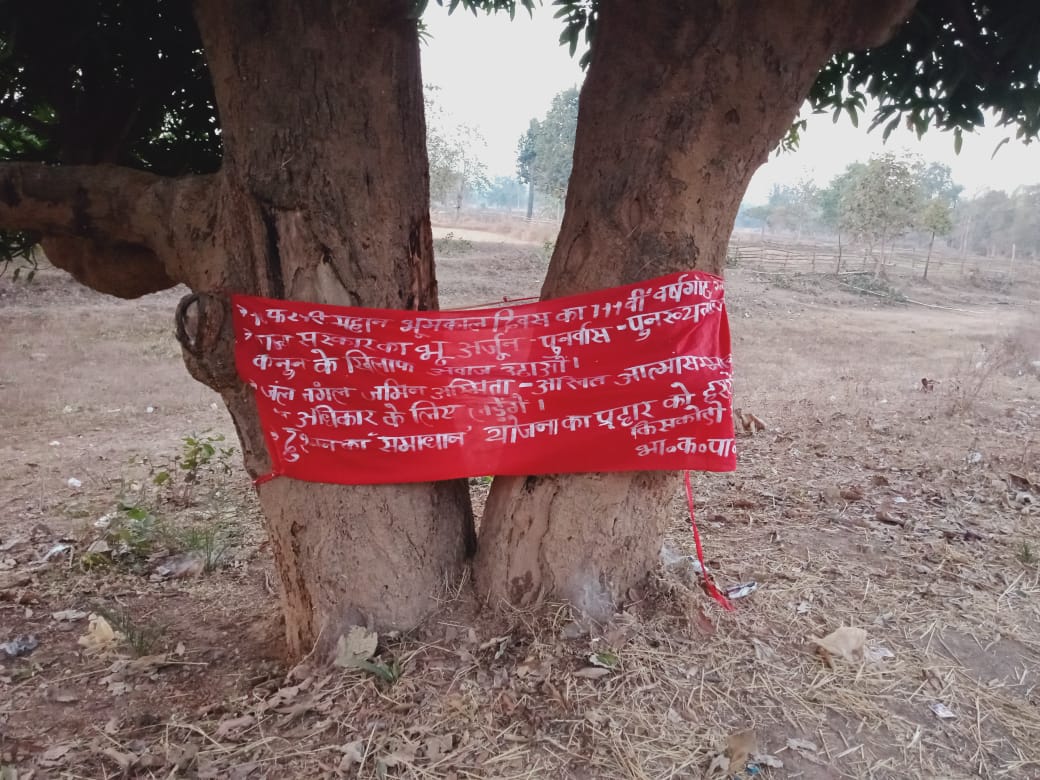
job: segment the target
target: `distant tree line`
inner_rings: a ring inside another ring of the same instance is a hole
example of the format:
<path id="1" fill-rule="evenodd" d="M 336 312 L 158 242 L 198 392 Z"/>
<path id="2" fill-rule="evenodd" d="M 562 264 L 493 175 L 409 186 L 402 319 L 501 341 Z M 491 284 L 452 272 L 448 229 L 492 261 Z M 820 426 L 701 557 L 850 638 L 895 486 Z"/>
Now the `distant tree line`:
<path id="1" fill-rule="evenodd" d="M 1040 256 L 1040 185 L 1023 186 L 1011 194 L 1001 191 L 989 191 L 970 199 L 962 198 L 963 187 L 954 182 L 949 166 L 924 160 L 919 155 L 885 152 L 863 163 L 852 163 L 823 188 L 810 181 L 774 187 L 766 204 L 742 207 L 737 226 L 783 231 L 800 235 L 824 234 L 836 237 L 839 244 L 854 242 L 862 247 L 877 271 L 883 264 L 896 239 L 911 240 L 927 246 L 925 277 L 936 241 L 955 251 L 999 255 L 1024 254 Z"/>
<path id="2" fill-rule="evenodd" d="M 1040 183 L 1018 188 L 1011 193 L 1001 190 L 990 190 L 970 200 L 959 202 L 954 215 L 954 239 L 960 250 L 979 254 L 1004 256 L 1023 255 L 1034 258 L 1040 257 Z"/>

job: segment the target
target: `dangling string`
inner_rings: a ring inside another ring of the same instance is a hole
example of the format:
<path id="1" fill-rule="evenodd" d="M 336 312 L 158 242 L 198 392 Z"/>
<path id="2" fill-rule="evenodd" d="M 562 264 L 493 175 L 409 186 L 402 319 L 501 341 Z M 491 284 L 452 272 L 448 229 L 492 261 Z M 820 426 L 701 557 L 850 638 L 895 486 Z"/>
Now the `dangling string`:
<path id="1" fill-rule="evenodd" d="M 701 568 L 701 575 L 703 579 L 703 585 L 705 592 L 727 610 L 733 612 L 734 608 L 727 597 L 717 588 L 705 564 L 702 546 L 697 525 L 695 519 L 693 494 L 691 483 L 690 473 L 687 469 L 684 473 L 684 480 L 691 525 L 695 546 L 697 558 Z"/>

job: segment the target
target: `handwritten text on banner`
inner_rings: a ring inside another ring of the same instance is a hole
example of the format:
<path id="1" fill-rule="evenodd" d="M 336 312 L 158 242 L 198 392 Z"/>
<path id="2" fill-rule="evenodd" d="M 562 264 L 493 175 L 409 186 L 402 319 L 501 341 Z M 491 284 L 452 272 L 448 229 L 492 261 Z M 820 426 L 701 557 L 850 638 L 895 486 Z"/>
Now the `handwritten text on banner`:
<path id="1" fill-rule="evenodd" d="M 233 297 L 237 372 L 254 387 L 275 474 L 310 481 L 349 484 L 429 481 L 476 475 L 679 469 L 726 471 L 735 468 L 730 392 L 730 343 L 721 278 L 688 271 L 634 285 L 521 306 L 454 313 L 351 308 L 241 296 Z"/>

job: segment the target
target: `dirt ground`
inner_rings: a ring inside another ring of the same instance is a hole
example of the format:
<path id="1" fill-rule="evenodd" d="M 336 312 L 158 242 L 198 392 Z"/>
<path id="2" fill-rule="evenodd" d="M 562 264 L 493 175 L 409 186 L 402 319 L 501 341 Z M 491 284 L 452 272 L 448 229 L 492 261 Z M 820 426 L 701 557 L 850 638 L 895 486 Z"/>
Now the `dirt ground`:
<path id="1" fill-rule="evenodd" d="M 735 405 L 764 419 L 768 430 L 739 439 L 740 467 L 733 475 L 694 475 L 699 519 L 710 568 L 723 586 L 755 581 L 758 589 L 726 613 L 700 590 L 684 556 L 693 551 L 684 499 L 675 497 L 667 566 L 606 626 L 580 624 L 559 604 L 503 614 L 476 607 L 463 582 L 426 624 L 411 635 L 380 637 L 378 660 L 386 674 L 282 663 L 275 575 L 250 485 L 237 458 L 232 425 L 217 396 L 187 376 L 171 331 L 178 290 L 124 303 L 85 291 L 57 270 L 43 268 L 31 284 L 0 279 L 0 636 L 16 656 L 0 651 L 0 778 L 702 778 L 1040 778 L 1040 287 L 1036 268 L 1011 290 L 939 273 L 932 283 L 892 280 L 915 301 L 982 312 L 969 314 L 859 294 L 822 273 L 778 275 L 737 267 L 728 274 L 727 293 L 734 336 Z M 541 243 L 495 242 L 450 227 L 438 229 L 440 290 L 446 309 L 537 294 L 548 251 Z M 850 644 L 823 652 L 814 641 L 844 627 Z M 473 480 L 478 505 L 487 485 Z"/>

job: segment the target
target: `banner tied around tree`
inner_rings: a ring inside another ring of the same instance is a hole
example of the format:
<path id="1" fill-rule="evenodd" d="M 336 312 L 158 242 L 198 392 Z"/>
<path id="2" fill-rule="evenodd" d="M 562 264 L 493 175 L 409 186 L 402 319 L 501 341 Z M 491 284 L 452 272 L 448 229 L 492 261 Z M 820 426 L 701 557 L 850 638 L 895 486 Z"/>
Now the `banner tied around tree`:
<path id="1" fill-rule="evenodd" d="M 451 313 L 352 308 L 235 295 L 233 299 L 236 363 L 239 374 L 254 390 L 275 476 L 340 484 L 404 483 L 474 476 L 641 470 L 734 470 L 736 461 L 733 437 L 730 341 L 721 278 L 700 272 L 683 272 L 642 283 L 526 305 Z"/>

